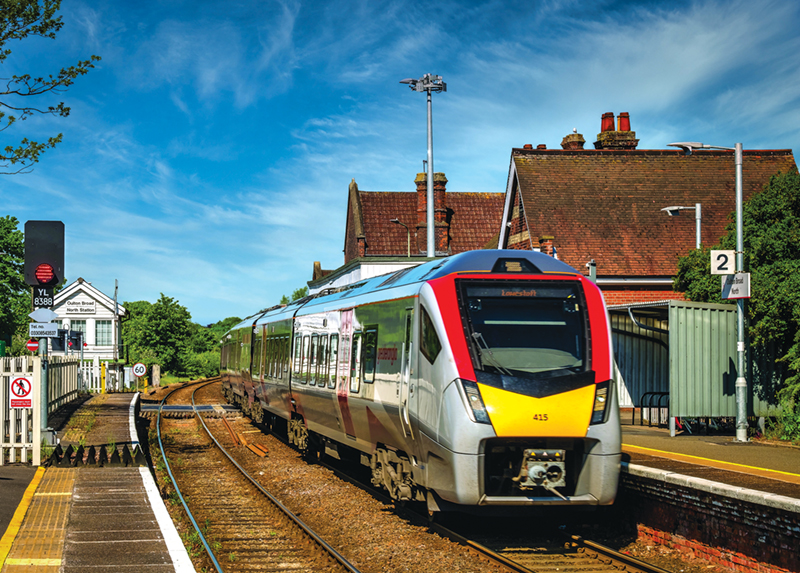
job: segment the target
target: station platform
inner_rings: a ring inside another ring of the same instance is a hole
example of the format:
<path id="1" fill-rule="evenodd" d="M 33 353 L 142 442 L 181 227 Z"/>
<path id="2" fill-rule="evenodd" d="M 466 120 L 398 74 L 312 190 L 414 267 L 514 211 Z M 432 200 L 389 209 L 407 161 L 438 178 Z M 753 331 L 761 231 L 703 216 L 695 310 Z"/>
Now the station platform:
<path id="1" fill-rule="evenodd" d="M 148 467 L 100 466 L 38 468 L 32 476 L 9 523 L 0 523 L 0 530 L 6 530 L 0 542 L 0 565 L 2 573 L 70 572 L 85 571 L 145 572 L 194 571 L 193 566 L 170 517 Z M 78 445 L 115 450 L 121 447 L 134 447 L 139 443 L 136 425 L 139 394 L 98 394 L 76 411 L 61 438 L 62 448 Z M 16 480 L 0 481 L 0 494 L 5 499 L 7 489 L 18 493 L 23 476 Z M 0 468 L 0 477 L 11 468 Z"/>
<path id="2" fill-rule="evenodd" d="M 664 479 L 669 475 L 695 478 L 686 480 L 688 486 L 698 488 L 701 483 L 717 492 L 726 489 L 731 492 L 745 491 L 754 501 L 760 499 L 772 506 L 783 498 L 785 509 L 800 513 L 800 447 L 756 441 L 736 442 L 734 435 L 716 434 L 709 435 L 683 434 L 671 437 L 667 428 L 622 424 L 623 472 L 646 474 Z M 724 484 L 730 488 L 714 488 L 704 482 Z"/>

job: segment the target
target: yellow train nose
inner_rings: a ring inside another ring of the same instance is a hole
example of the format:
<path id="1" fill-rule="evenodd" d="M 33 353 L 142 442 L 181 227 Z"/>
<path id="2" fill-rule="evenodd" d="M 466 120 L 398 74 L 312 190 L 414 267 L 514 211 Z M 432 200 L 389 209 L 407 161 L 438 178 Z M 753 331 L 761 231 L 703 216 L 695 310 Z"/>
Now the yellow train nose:
<path id="1" fill-rule="evenodd" d="M 522 395 L 479 383 L 478 386 L 492 425 L 498 437 L 530 436 L 553 437 L 585 437 L 588 429 L 595 397 L 595 384 L 551 396 L 540 398 Z"/>

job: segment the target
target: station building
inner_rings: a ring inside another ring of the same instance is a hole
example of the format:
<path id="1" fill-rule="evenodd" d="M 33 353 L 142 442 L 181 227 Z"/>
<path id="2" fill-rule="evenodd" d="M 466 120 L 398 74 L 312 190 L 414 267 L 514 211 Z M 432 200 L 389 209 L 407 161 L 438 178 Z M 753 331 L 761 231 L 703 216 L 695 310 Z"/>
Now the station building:
<path id="1" fill-rule="evenodd" d="M 83 349 L 83 360 L 94 362 L 116 362 L 119 358 L 119 335 L 121 331 L 120 319 L 126 314 L 125 308 L 119 304 L 115 305 L 115 300 L 100 291 L 82 278 L 78 278 L 55 295 L 52 309 L 58 317 L 56 321 L 60 328 L 82 332 L 85 345 Z M 80 349 L 67 349 L 62 352 L 54 351 L 53 355 L 80 355 Z"/>

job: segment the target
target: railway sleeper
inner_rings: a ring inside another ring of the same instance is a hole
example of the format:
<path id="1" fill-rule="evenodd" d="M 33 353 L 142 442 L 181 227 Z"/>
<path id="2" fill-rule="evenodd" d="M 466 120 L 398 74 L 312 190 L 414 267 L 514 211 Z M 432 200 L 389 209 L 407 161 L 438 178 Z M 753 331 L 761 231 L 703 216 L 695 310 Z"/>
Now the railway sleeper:
<path id="1" fill-rule="evenodd" d="M 379 447 L 372 456 L 370 462 L 372 473 L 371 481 L 374 486 L 386 488 L 392 499 L 399 501 L 425 501 L 425 495 L 421 488 L 414 482 L 412 472 L 412 463 L 406 454 L 389 449 Z"/>

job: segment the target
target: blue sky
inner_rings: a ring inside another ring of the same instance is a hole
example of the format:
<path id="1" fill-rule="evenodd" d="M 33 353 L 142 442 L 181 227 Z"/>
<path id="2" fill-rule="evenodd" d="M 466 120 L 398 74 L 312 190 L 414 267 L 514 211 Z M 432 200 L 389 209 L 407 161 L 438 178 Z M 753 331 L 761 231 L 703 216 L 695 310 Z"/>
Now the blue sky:
<path id="1" fill-rule="evenodd" d="M 800 5 L 795 0 L 630 2 L 601 1 L 441 2 L 103 1 L 63 1 L 64 28 L 56 40 L 31 39 L 6 46 L 13 50 L 0 75 L 52 73 L 96 53 L 104 59 L 60 98 L 73 108 L 69 118 L 33 118 L 0 134 L 2 147 L 63 132 L 63 144 L 44 155 L 31 174 L 0 177 L 0 214 L 27 220 L 62 220 L 66 227 L 66 277 L 71 281 L 81 276 L 109 295 L 119 279 L 121 300 L 157 300 L 160 292 L 177 299 L 201 325 L 271 305 L 310 279 L 314 260 L 332 269 L 342 264 L 347 187 L 353 177 L 364 190 L 409 191 L 426 155 L 426 98 L 397 82 L 429 73 L 443 75 L 448 92 L 434 95 L 434 166 L 447 174 L 449 191 L 504 192 L 511 149 L 528 143 L 556 148 L 575 127 L 592 145 L 603 113 L 628 111 L 642 149 L 662 149 L 670 141 L 701 141 L 716 145 L 797 150 L 800 116 Z"/>

